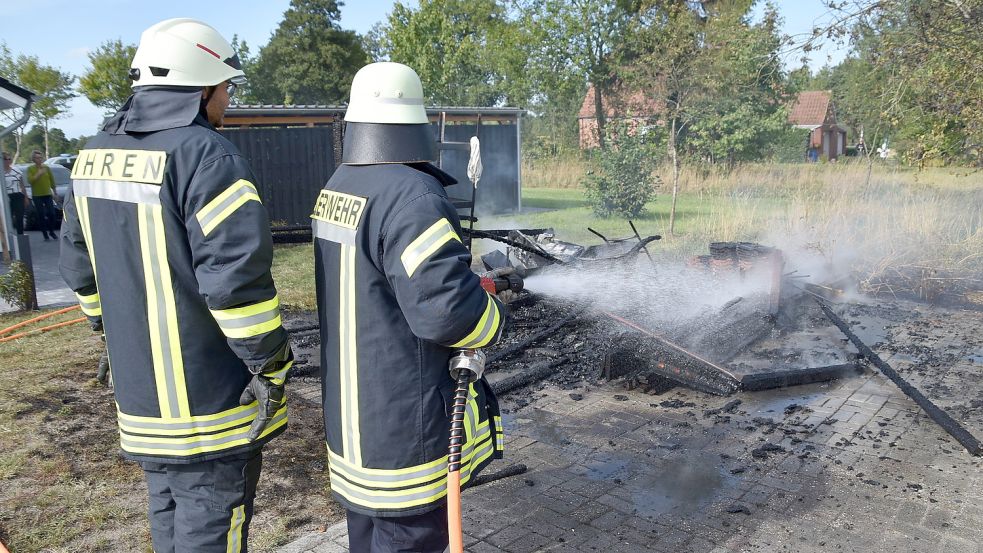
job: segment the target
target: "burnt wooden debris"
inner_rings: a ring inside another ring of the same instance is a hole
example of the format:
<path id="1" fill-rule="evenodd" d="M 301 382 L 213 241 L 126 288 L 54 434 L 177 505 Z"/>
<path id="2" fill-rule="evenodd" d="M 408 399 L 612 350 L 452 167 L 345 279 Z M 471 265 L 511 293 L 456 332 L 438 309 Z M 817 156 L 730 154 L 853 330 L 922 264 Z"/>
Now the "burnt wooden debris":
<path id="1" fill-rule="evenodd" d="M 964 427 L 934 403 L 908 382 L 854 334 L 848 324 L 834 312 L 826 302 L 817 296 L 816 300 L 822 310 L 829 319 L 854 345 L 864 357 L 868 360 L 920 407 L 924 410 L 926 414 L 962 445 L 971 454 L 975 456 L 983 456 L 983 444 Z"/>

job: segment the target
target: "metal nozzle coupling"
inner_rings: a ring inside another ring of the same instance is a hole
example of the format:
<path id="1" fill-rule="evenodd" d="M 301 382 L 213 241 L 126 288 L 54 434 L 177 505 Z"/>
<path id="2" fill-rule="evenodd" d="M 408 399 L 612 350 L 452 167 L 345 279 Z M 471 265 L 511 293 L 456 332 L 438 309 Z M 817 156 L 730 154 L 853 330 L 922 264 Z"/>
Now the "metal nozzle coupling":
<path id="1" fill-rule="evenodd" d="M 456 382 L 463 371 L 467 371 L 469 382 L 473 382 L 480 378 L 484 372 L 486 356 L 482 350 L 478 349 L 461 349 L 450 359 L 449 369 L 450 375 Z"/>

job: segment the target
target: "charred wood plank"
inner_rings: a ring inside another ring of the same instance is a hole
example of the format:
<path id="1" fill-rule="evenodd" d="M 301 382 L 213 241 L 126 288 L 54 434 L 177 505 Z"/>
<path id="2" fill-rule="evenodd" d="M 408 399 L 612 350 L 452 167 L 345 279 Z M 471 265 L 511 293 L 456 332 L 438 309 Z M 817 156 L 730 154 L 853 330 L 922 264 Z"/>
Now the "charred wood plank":
<path id="1" fill-rule="evenodd" d="M 743 375 L 740 379 L 741 391 L 758 391 L 828 381 L 855 374 L 861 370 L 857 363 L 848 363 L 827 366 L 800 368 L 779 368 L 763 372 Z"/>
<path id="2" fill-rule="evenodd" d="M 975 456 L 983 456 L 983 444 L 957 421 L 927 398 L 916 388 L 907 381 L 854 334 L 847 323 L 833 312 L 826 302 L 818 298 L 817 302 L 830 321 L 841 330 L 860 352 L 865 357 L 893 382 L 910 398 L 933 420 L 962 445 L 971 454 Z"/>
<path id="3" fill-rule="evenodd" d="M 713 394 L 726 396 L 735 393 L 739 388 L 739 381 L 733 373 L 691 352 L 661 336 L 631 321 L 605 311 L 598 312 L 617 322 L 644 334 L 648 339 L 647 351 L 639 356 L 647 365 L 648 370 L 689 388 Z"/>
<path id="4" fill-rule="evenodd" d="M 561 364 L 568 361 L 568 356 L 561 356 L 559 358 L 535 364 L 527 370 L 519 374 L 511 376 L 495 383 L 491 387 L 496 395 L 503 395 L 543 380 L 556 373 L 555 368 Z"/>
<path id="5" fill-rule="evenodd" d="M 580 310 L 566 317 L 549 327 L 536 333 L 513 345 L 496 352 L 488 357 L 486 363 L 489 367 L 496 362 L 523 350 L 532 344 L 554 333 L 564 326 L 577 318 L 584 310 Z"/>

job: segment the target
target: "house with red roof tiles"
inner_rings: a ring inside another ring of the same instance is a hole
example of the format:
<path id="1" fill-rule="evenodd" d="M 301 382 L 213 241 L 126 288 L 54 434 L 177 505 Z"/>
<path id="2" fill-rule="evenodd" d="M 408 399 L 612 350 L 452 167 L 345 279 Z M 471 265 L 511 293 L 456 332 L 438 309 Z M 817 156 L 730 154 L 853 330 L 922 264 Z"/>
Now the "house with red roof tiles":
<path id="1" fill-rule="evenodd" d="M 838 157 L 845 154 L 846 148 L 847 128 L 837 122 L 835 107 L 832 101 L 832 91 L 801 91 L 791 106 L 787 121 L 794 127 L 810 131 L 806 149 L 806 160 L 817 161 L 821 159 L 834 160 Z"/>
<path id="2" fill-rule="evenodd" d="M 632 132 L 639 128 L 652 124 L 663 124 L 659 119 L 666 107 L 658 104 L 641 92 L 628 93 L 622 89 L 617 87 L 613 90 L 602 94 L 602 107 L 607 125 L 614 123 L 622 123 Z M 594 88 L 592 84 L 588 89 L 578 114 L 579 140 L 580 149 L 591 149 L 599 146 L 598 133 L 598 126 L 596 117 Z"/>

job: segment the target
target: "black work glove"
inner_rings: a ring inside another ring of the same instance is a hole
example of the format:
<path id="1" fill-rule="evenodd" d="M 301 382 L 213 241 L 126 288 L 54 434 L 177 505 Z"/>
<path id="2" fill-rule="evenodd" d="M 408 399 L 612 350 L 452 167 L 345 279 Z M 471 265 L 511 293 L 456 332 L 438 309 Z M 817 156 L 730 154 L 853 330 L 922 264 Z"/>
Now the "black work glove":
<path id="1" fill-rule="evenodd" d="M 109 386 L 110 372 L 110 365 L 108 356 L 108 352 L 104 352 L 101 356 L 99 362 L 97 375 L 96 377 L 99 383 L 105 386 Z"/>
<path id="2" fill-rule="evenodd" d="M 257 439 L 272 421 L 275 414 L 285 405 L 285 392 L 284 379 L 272 379 L 260 374 L 253 377 L 243 392 L 239 401 L 240 405 L 246 405 L 258 400 L 258 413 L 250 427 L 247 438 L 250 442 Z"/>

